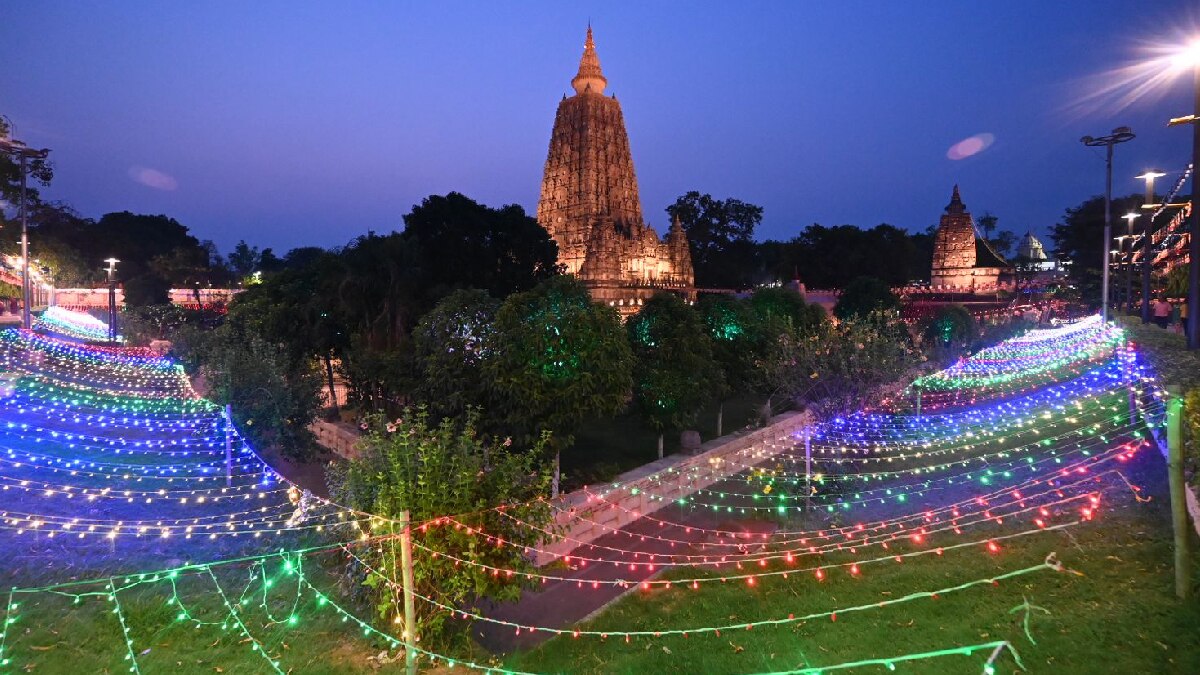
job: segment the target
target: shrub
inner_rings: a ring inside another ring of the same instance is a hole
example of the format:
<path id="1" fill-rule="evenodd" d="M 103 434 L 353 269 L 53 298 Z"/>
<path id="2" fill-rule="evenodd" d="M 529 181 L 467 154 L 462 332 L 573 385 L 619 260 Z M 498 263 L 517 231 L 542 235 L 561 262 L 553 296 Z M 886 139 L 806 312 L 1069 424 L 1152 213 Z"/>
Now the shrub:
<path id="1" fill-rule="evenodd" d="M 371 521 L 369 534 L 382 539 L 358 553 L 370 569 L 360 571 L 379 617 L 400 632 L 403 627 L 392 622 L 403 615 L 400 570 L 395 566 L 400 557 L 397 517 L 407 509 L 413 524 L 415 592 L 450 607 L 467 607 L 478 599 L 515 600 L 521 594 L 523 574 L 535 569 L 525 547 L 537 546 L 542 530 L 552 530 L 553 514 L 544 497 L 552 476 L 542 463 L 544 438 L 527 451 L 517 451 L 507 442 L 482 441 L 475 432 L 476 412 L 468 414 L 461 426 L 449 420 L 430 426 L 425 410 L 407 410 L 399 419 L 389 420 L 377 413 L 368 417 L 360 444 L 361 457 L 328 474 L 331 494 L 337 502 L 379 516 Z M 419 602 L 416 632 L 424 645 L 444 643 L 450 634 L 446 613 L 425 602 Z M 445 556 L 432 556 L 433 551 L 467 552 L 474 564 L 459 564 Z M 513 577 L 492 575 L 488 567 L 515 571 Z M 480 532 L 502 539 L 503 543 L 485 539 Z M 447 514 L 468 514 L 444 519 Z"/>

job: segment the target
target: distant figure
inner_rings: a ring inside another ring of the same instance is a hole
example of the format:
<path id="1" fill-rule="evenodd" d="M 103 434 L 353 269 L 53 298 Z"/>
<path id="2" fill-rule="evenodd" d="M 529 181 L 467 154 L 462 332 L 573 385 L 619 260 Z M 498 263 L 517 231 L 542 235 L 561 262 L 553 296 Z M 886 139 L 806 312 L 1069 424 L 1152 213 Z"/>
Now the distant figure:
<path id="1" fill-rule="evenodd" d="M 1188 335 L 1188 303 L 1186 299 L 1180 304 L 1179 311 L 1179 316 L 1183 334 L 1186 338 Z"/>
<path id="2" fill-rule="evenodd" d="M 1164 298 L 1160 296 L 1152 303 L 1152 308 L 1154 323 L 1164 329 L 1168 328 L 1170 318 L 1172 310 L 1172 306 Z"/>

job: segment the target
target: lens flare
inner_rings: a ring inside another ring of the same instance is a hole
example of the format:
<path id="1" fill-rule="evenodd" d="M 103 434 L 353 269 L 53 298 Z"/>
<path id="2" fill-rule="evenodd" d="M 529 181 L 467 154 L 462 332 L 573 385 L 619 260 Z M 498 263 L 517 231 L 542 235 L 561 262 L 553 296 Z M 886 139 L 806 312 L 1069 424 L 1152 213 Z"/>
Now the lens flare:
<path id="1" fill-rule="evenodd" d="M 1200 30 L 1191 30 L 1187 34 L 1179 33 L 1164 42 L 1147 42 L 1138 47 L 1136 60 L 1111 70 L 1087 77 L 1076 84 L 1080 92 L 1066 107 L 1066 113 L 1079 117 L 1097 114 L 1110 114 L 1121 111 L 1140 101 L 1153 103 L 1161 99 L 1181 77 L 1200 65 L 1200 36 Z"/>
<path id="2" fill-rule="evenodd" d="M 984 132 L 977 134 L 962 140 L 956 143 L 950 147 L 946 154 L 947 158 L 953 160 L 961 160 L 970 157 L 979 153 L 986 149 L 994 142 L 995 138 L 993 134 Z"/>

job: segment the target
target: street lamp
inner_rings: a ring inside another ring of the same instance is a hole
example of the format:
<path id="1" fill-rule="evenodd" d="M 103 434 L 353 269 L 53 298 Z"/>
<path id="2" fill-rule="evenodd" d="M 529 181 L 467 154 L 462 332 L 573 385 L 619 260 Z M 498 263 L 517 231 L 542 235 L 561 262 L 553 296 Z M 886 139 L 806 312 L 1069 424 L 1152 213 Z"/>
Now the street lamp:
<path id="1" fill-rule="evenodd" d="M 1141 316 L 1143 324 L 1150 324 L 1151 265 L 1152 267 L 1151 251 L 1154 209 L 1156 210 L 1154 184 L 1155 179 L 1166 175 L 1165 173 L 1151 169 L 1136 177 L 1145 180 L 1146 185 L 1144 202 L 1141 208 L 1150 210 L 1150 218 L 1143 227 L 1142 246 L 1142 260 L 1141 273 L 1142 277 L 1141 306 Z"/>
<path id="2" fill-rule="evenodd" d="M 1134 221 L 1141 216 L 1135 212 L 1130 212 L 1121 217 L 1127 221 L 1127 233 L 1124 237 L 1130 240 L 1130 249 L 1128 253 L 1125 257 L 1125 286 L 1126 314 L 1132 314 L 1133 310 L 1132 281 L 1133 246 L 1134 242 L 1133 225 Z"/>
<path id="3" fill-rule="evenodd" d="M 12 138 L 7 134 L 0 138 L 0 151 L 19 158 L 21 179 L 20 205 L 19 209 L 22 232 L 21 246 L 22 268 L 22 327 L 28 330 L 31 326 L 31 316 L 30 312 L 31 298 L 31 289 L 29 263 L 27 220 L 27 189 L 28 161 L 33 160 L 44 160 L 48 155 L 49 149 L 36 149 L 30 148 L 23 143 Z M 11 121 L 6 127 L 12 129 Z"/>
<path id="4" fill-rule="evenodd" d="M 1196 176 L 1200 168 L 1200 38 L 1195 38 L 1188 46 L 1179 51 L 1174 60 L 1175 66 L 1183 69 L 1191 68 L 1193 72 L 1194 109 L 1192 115 L 1171 120 L 1169 126 L 1193 124 L 1192 164 L 1193 170 L 1192 179 L 1191 214 L 1189 230 L 1189 285 L 1187 303 L 1188 314 L 1186 323 L 1187 347 L 1191 350 L 1200 348 L 1200 179 Z"/>
<path id="5" fill-rule="evenodd" d="M 110 257 L 103 262 L 109 263 L 106 269 L 109 289 L 109 307 L 108 336 L 110 342 L 116 342 L 117 334 L 116 292 L 116 287 L 115 272 L 116 266 L 120 261 L 114 257 Z"/>
<path id="6" fill-rule="evenodd" d="M 1081 139 L 1082 143 L 1090 147 L 1106 146 L 1106 174 L 1105 215 L 1103 237 L 1105 251 L 1102 272 L 1102 321 L 1107 322 L 1108 318 L 1109 264 L 1109 255 L 1108 250 L 1112 239 L 1111 226 L 1112 159 L 1114 145 L 1132 140 L 1136 136 L 1128 126 L 1116 127 L 1110 135 L 1097 138 L 1085 136 Z"/>

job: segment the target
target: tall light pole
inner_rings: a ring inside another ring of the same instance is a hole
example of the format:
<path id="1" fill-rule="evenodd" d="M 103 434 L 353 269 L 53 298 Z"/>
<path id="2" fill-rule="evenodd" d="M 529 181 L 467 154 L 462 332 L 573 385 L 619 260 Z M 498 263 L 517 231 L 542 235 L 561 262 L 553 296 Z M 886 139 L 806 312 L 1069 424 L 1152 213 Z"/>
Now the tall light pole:
<path id="1" fill-rule="evenodd" d="M 109 307 L 108 336 L 110 342 L 116 342 L 117 332 L 116 293 L 116 284 L 115 274 L 116 264 L 121 262 L 114 257 L 110 257 L 103 262 L 109 263 L 106 269 L 109 289 Z"/>
<path id="2" fill-rule="evenodd" d="M 1114 145 L 1132 140 L 1136 136 L 1129 127 L 1116 127 L 1110 135 L 1097 138 L 1085 136 L 1081 139 L 1082 143 L 1090 147 L 1106 146 L 1106 173 L 1105 214 L 1103 234 L 1104 249 L 1102 275 L 1102 321 L 1107 322 L 1108 316 L 1110 265 L 1109 247 L 1112 240 L 1111 219 L 1111 205 L 1113 149 Z"/>
<path id="3" fill-rule="evenodd" d="M 1130 212 L 1121 217 L 1127 221 L 1127 232 L 1125 236 L 1129 241 L 1130 245 L 1130 249 L 1128 253 L 1124 258 L 1125 266 L 1125 288 L 1126 314 L 1133 314 L 1132 277 L 1133 249 L 1134 234 L 1133 233 L 1133 225 L 1135 220 L 1140 217 L 1140 213 Z"/>
<path id="4" fill-rule="evenodd" d="M 1167 175 L 1162 172 L 1154 170 L 1148 170 L 1136 178 L 1145 180 L 1146 185 L 1144 202 L 1141 208 L 1150 210 L 1150 218 L 1143 227 L 1141 279 L 1142 283 L 1141 300 L 1141 316 L 1143 324 L 1150 324 L 1150 316 L 1151 274 L 1152 266 L 1151 251 L 1153 228 L 1154 210 L 1156 209 L 1154 183 L 1155 179 Z"/>
<path id="5" fill-rule="evenodd" d="M 1200 180 L 1197 175 L 1200 170 L 1200 38 L 1196 38 L 1182 51 L 1176 57 L 1179 65 L 1192 68 L 1194 101 L 1193 114 L 1188 116 L 1171 120 L 1168 126 L 1190 123 L 1193 127 L 1192 160 L 1192 188 L 1188 254 L 1189 258 L 1189 285 L 1187 301 L 1188 314 L 1186 328 L 1188 350 L 1200 349 L 1200 275 Z"/>
<path id="6" fill-rule="evenodd" d="M 36 149 L 30 148 L 23 143 L 6 135 L 0 138 L 0 151 L 19 158 L 21 178 L 20 204 L 19 208 L 22 233 L 21 245 L 22 249 L 22 327 L 28 330 L 31 326 L 31 287 L 29 263 L 27 219 L 27 190 L 28 162 L 32 160 L 45 159 L 48 155 L 48 149 Z"/>

